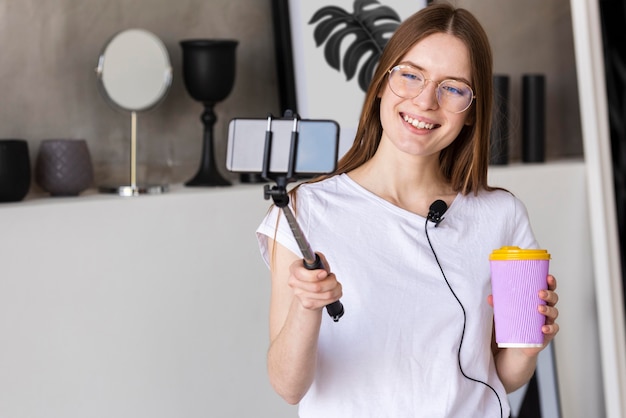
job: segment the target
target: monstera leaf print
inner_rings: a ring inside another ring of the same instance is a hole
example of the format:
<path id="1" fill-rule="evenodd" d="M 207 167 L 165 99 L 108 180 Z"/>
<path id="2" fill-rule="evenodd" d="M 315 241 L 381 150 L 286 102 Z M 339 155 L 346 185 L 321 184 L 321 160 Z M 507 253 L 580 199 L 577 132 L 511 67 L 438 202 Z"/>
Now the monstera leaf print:
<path id="1" fill-rule="evenodd" d="M 324 55 L 327 63 L 333 68 L 340 71 L 342 66 L 347 80 L 351 80 L 356 73 L 361 60 L 369 53 L 368 57 L 361 67 L 358 76 L 358 84 L 362 90 L 366 92 L 383 49 L 392 33 L 396 30 L 401 20 L 398 14 L 388 6 L 381 6 L 368 7 L 380 3 L 375 0 L 355 0 L 354 5 L 354 14 L 336 6 L 326 6 L 317 11 L 310 20 L 309 24 L 316 24 L 314 31 L 314 39 L 319 48 L 325 41 Z M 342 60 L 341 53 L 341 45 L 346 38 L 352 39 L 346 50 Z"/>

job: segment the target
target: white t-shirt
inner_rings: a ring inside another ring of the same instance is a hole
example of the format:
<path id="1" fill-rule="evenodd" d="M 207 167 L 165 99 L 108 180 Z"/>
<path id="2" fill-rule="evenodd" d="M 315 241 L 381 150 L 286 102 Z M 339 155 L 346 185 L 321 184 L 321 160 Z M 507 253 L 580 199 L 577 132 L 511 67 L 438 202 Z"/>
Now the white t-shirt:
<path id="1" fill-rule="evenodd" d="M 336 323 L 324 312 L 319 339 L 317 368 L 313 384 L 299 405 L 300 418 L 422 417 L 427 418 L 500 418 L 500 402 L 503 417 L 509 417 L 509 407 L 505 391 L 496 373 L 491 348 L 493 312 L 487 301 L 490 288 L 489 254 L 494 249 L 509 245 L 530 248 L 537 247 L 524 205 L 510 193 L 502 190 L 457 196 L 437 228 L 428 221 L 428 235 L 447 279 L 462 304 L 467 317 L 460 358 L 465 375 L 490 385 L 498 396 L 484 384 L 464 377 L 459 367 L 458 354 L 464 322 L 463 310 L 448 287 L 425 236 L 425 218 L 402 209 L 371 193 L 343 174 L 317 183 L 303 185 L 299 188 L 294 213 L 313 250 L 324 254 L 342 286 L 345 315 Z M 275 207 L 259 226 L 257 233 L 263 258 L 268 262 L 267 237 L 273 238 L 296 254 L 301 254 L 283 214 Z M 282 219 L 275 229 L 278 215 Z"/>

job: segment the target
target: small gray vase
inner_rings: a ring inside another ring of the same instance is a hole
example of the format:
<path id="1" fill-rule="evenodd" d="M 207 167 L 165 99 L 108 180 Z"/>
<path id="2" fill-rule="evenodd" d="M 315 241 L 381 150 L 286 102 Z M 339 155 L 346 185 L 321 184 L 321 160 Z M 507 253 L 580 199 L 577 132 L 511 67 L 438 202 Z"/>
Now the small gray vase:
<path id="1" fill-rule="evenodd" d="M 76 196 L 91 186 L 93 181 L 93 168 L 91 158 L 86 141 L 82 139 L 46 139 L 41 142 L 37 157 L 35 172 L 35 179 L 39 186 L 53 196 Z"/>

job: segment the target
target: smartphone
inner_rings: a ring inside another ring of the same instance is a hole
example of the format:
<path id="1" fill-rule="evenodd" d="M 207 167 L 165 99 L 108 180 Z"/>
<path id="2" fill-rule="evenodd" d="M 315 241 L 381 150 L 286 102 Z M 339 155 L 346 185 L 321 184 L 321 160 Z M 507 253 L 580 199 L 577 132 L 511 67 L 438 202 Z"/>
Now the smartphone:
<path id="1" fill-rule="evenodd" d="M 266 119 L 235 118 L 229 122 L 226 167 L 230 172 L 249 173 L 262 173 L 264 162 L 266 135 L 269 126 L 272 133 L 271 155 L 269 161 L 269 172 L 273 174 L 288 173 L 292 133 L 294 126 L 294 119 L 271 119 L 271 123 Z M 329 173 L 335 170 L 337 163 L 339 143 L 339 125 L 332 120 L 301 119 L 297 123 L 298 137 L 294 171 L 294 175 L 305 177 Z"/>

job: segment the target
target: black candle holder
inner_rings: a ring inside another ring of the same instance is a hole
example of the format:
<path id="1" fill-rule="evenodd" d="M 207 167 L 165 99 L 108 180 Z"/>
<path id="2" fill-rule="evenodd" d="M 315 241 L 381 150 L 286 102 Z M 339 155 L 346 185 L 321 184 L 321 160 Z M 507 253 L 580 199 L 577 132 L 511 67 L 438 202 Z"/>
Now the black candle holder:
<path id="1" fill-rule="evenodd" d="M 0 202 L 15 202 L 23 200 L 30 190 L 31 180 L 31 166 L 28 142 L 23 139 L 0 139 Z"/>
<path id="2" fill-rule="evenodd" d="M 217 119 L 214 110 L 215 104 L 225 99 L 230 93 L 233 87 L 235 78 L 235 52 L 238 41 L 230 40 L 196 39 L 194 40 L 185 40 L 180 42 L 183 53 L 182 63 L 184 84 L 187 91 L 194 100 L 202 102 L 204 109 L 201 118 L 204 127 L 202 153 L 199 169 L 194 177 L 184 184 L 188 186 L 227 186 L 231 183 L 222 176 L 217 169 L 215 161 L 213 128 Z"/>

